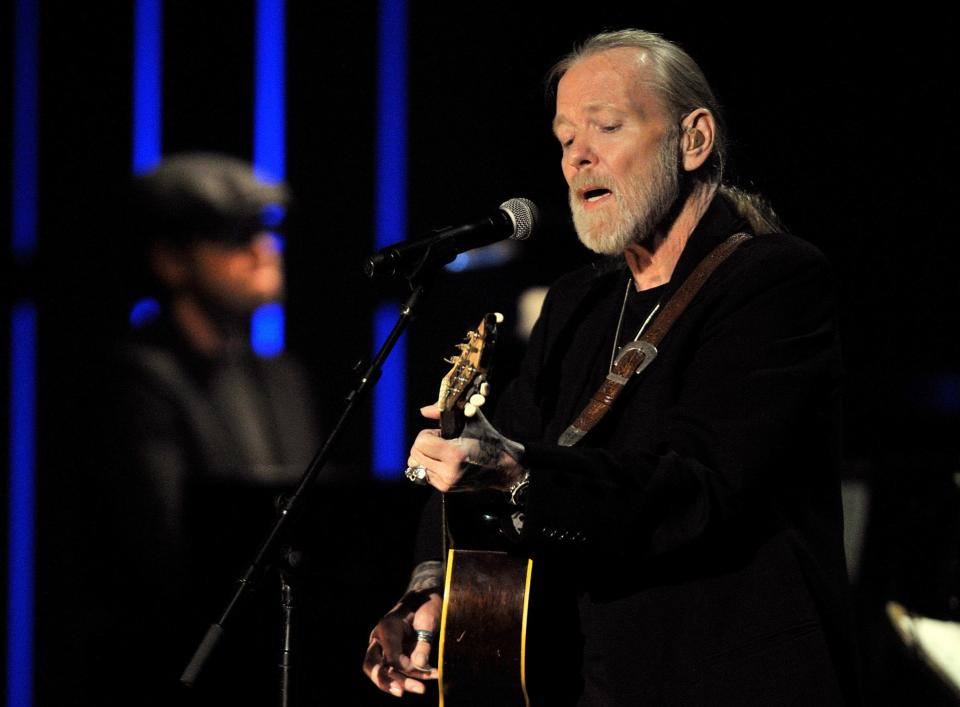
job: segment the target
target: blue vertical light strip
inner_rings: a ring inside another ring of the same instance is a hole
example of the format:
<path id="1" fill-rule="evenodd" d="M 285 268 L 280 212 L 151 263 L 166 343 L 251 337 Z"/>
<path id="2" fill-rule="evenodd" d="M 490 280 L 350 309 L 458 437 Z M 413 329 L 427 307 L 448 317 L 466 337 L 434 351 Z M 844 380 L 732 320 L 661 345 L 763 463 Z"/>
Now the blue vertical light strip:
<path id="1" fill-rule="evenodd" d="M 36 358 L 37 312 L 33 302 L 20 302 L 12 309 L 11 324 L 10 465 L 10 503 L 8 588 L 7 707 L 28 707 L 32 700 L 34 589 L 34 529 L 36 441 Z"/>
<path id="2" fill-rule="evenodd" d="M 397 342 L 393 352 L 384 365 L 381 378 L 375 389 L 373 412 L 373 435 L 372 467 L 377 478 L 383 480 L 397 480 L 406 465 L 407 453 L 403 422 L 407 413 L 405 400 L 406 358 L 403 354 L 406 348 L 406 333 Z M 400 310 L 396 302 L 385 302 L 378 307 L 374 315 L 375 344 L 381 344 L 396 322 Z"/>
<path id="3" fill-rule="evenodd" d="M 378 51 L 375 222 L 375 245 L 377 249 L 406 237 L 407 99 L 407 12 L 405 0 L 380 0 L 379 12 Z M 374 427 L 372 461 L 375 477 L 386 480 L 399 478 L 405 465 L 405 423 L 406 409 L 405 392 L 406 346 L 404 337 L 398 341 L 374 393 L 373 409 Z M 375 313 L 373 338 L 375 346 L 382 343 L 393 326 L 397 311 L 396 305 L 384 304 Z"/>
<path id="4" fill-rule="evenodd" d="M 136 0 L 134 10 L 133 104 L 132 137 L 132 168 L 135 173 L 147 171 L 160 162 L 162 151 L 162 0 Z"/>
<path id="5" fill-rule="evenodd" d="M 286 142 L 285 88 L 285 0 L 257 0 L 255 23 L 254 118 L 253 159 L 255 170 L 260 178 L 270 181 L 282 181 L 285 177 Z M 279 355 L 285 348 L 285 322 L 283 305 L 271 303 L 258 308 L 251 321 L 251 345 L 257 356 L 268 357 Z"/>
<path id="6" fill-rule="evenodd" d="M 253 157 L 254 165 L 263 178 L 273 181 L 279 181 L 285 179 L 285 139 L 286 135 L 285 110 L 285 0 L 257 0 L 256 7 L 254 93 L 254 134 Z"/>
<path id="7" fill-rule="evenodd" d="M 35 253 L 37 244 L 37 186 L 38 122 L 36 118 L 38 105 L 38 17 L 37 0 L 18 0 L 15 10 L 14 29 L 14 105 L 13 142 L 12 241 L 13 255 L 18 263 L 27 262 Z"/>
<path id="8" fill-rule="evenodd" d="M 162 72 L 163 62 L 162 39 L 162 0 L 135 0 L 133 30 L 132 134 L 131 155 L 132 171 L 137 174 L 151 170 L 162 158 Z M 145 298 L 134 303 L 129 316 L 130 324 L 136 328 L 146 325 L 160 313 L 160 304 L 155 298 Z"/>
<path id="9" fill-rule="evenodd" d="M 282 353 L 284 346 L 284 333 L 285 315 L 283 306 L 277 302 L 263 304 L 255 310 L 251 322 L 251 347 L 258 356 L 265 357 L 273 357 Z"/>
<path id="10" fill-rule="evenodd" d="M 36 352 L 37 312 L 33 302 L 21 301 L 11 309 L 10 347 L 9 468 L 9 499 L 6 675 L 8 707 L 29 707 L 32 701 L 33 665 L 35 483 L 36 465 Z M 12 195 L 12 224 L 11 245 L 14 262 L 26 266 L 37 251 L 38 195 L 38 41 L 39 21 L 37 0 L 17 0 L 14 12 Z"/>

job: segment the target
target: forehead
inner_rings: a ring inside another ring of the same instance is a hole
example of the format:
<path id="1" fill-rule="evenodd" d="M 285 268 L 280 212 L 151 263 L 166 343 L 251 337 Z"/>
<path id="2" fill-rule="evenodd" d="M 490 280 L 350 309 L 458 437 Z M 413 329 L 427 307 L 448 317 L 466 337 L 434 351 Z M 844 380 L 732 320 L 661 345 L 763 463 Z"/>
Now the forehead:
<path id="1" fill-rule="evenodd" d="M 659 99 L 653 90 L 648 77 L 651 70 L 648 56 L 645 51 L 631 48 L 616 48 L 586 57 L 571 66 L 558 83 L 555 123 L 574 120 L 580 112 L 609 108 L 614 110 L 635 112 L 646 118 L 662 112 Z"/>

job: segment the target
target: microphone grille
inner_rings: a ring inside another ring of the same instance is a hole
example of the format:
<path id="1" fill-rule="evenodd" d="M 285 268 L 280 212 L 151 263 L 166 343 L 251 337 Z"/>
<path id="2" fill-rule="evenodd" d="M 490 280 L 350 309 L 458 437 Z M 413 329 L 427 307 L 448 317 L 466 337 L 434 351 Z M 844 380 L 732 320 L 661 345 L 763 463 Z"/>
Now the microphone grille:
<path id="1" fill-rule="evenodd" d="M 539 222 L 539 209 L 531 200 L 524 198 L 512 198 L 501 204 L 500 209 L 506 212 L 513 220 L 515 228 L 514 233 L 510 236 L 510 240 L 526 240 L 536 228 Z"/>

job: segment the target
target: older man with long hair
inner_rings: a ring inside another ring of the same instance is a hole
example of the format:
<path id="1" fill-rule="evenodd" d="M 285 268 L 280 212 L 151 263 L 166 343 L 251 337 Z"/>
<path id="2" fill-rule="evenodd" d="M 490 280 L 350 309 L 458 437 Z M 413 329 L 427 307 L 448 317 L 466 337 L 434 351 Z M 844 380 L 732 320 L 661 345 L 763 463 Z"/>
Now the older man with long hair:
<path id="1" fill-rule="evenodd" d="M 503 492 L 523 507 L 517 547 L 534 559 L 526 660 L 526 686 L 535 705 L 839 705 L 859 702 L 851 634 L 845 618 L 846 592 L 838 473 L 840 364 L 830 269 L 816 248 L 784 232 L 766 202 L 723 183 L 726 133 L 718 103 L 697 64 L 681 48 L 650 32 L 628 30 L 597 35 L 559 62 L 550 74 L 557 101 L 553 124 L 577 234 L 587 248 L 616 259 L 573 272 L 553 285 L 536 328 L 520 375 L 503 394 L 491 425 L 479 414 L 456 440 L 443 440 L 434 428 L 419 433 L 407 462 L 441 493 Z M 423 690 L 422 680 L 437 674 L 428 664 L 431 637 L 440 619 L 443 562 L 440 525 L 428 507 L 414 578 L 402 600 L 373 630 L 364 668 L 379 687 L 396 695 Z M 656 341 L 640 373 L 620 367 L 632 341 Z"/>

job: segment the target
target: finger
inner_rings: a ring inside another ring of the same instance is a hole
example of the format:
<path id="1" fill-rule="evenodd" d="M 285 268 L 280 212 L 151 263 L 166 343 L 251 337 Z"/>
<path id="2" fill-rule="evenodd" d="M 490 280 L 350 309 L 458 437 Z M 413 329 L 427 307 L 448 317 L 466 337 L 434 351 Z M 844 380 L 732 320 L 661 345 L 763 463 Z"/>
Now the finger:
<path id="1" fill-rule="evenodd" d="M 425 694 L 426 690 L 426 686 L 421 681 L 410 678 L 406 678 L 403 684 L 403 690 L 417 694 Z"/>
<path id="2" fill-rule="evenodd" d="M 396 696 L 402 696 L 405 692 L 409 692 L 417 694 L 425 694 L 426 688 L 421 679 L 437 679 L 433 673 L 421 675 L 417 672 L 418 678 L 411 677 L 401 672 L 392 669 L 388 669 L 389 686 L 387 691 Z"/>
<path id="3" fill-rule="evenodd" d="M 439 672 L 437 668 L 432 667 L 426 670 L 412 670 L 411 673 L 417 677 L 415 679 L 408 676 L 408 679 L 417 684 L 422 686 L 422 681 L 429 680 L 434 680 L 438 679 Z M 405 689 L 410 689 L 405 684 Z"/>
<path id="4" fill-rule="evenodd" d="M 442 603 L 439 594 L 433 594 L 413 615 L 411 625 L 418 638 L 410 657 L 413 665 L 430 671 L 429 662 L 432 646 L 436 644 L 439 639 L 439 630 L 442 608 Z M 429 636 L 422 636 L 427 632 Z"/>
<path id="5" fill-rule="evenodd" d="M 442 439 L 440 436 L 440 430 L 436 429 L 422 429 L 418 434 L 414 442 L 415 445 L 422 440 L 431 439 Z"/>
<path id="6" fill-rule="evenodd" d="M 460 475 L 456 468 L 438 461 L 431 461 L 424 464 L 426 471 L 425 482 L 437 490 L 444 493 L 448 491 L 458 480 Z"/>
<path id="7" fill-rule="evenodd" d="M 415 461 L 411 466 L 422 465 L 427 469 L 430 475 L 442 477 L 452 481 L 460 473 L 460 466 L 463 462 L 466 455 L 459 440 L 444 440 L 438 436 L 420 433 L 411 448 L 408 462 Z"/>
<path id="8" fill-rule="evenodd" d="M 426 435 L 420 434 L 416 439 L 411 451 L 411 455 L 424 461 L 437 461 L 448 464 L 459 465 L 465 457 L 464 442 L 459 438 L 452 440 L 446 440 L 436 435 Z M 430 463 L 425 465 L 430 467 Z"/>
<path id="9" fill-rule="evenodd" d="M 408 459 L 408 466 L 416 466 L 421 464 L 426 461 L 430 461 L 430 459 L 425 459 L 416 455 L 417 450 L 424 441 L 433 438 L 439 439 L 440 430 L 422 430 L 418 434 L 411 446 Z M 422 455 L 424 450 L 420 449 Z"/>
<path id="10" fill-rule="evenodd" d="M 433 622 L 429 622 L 430 628 L 420 629 L 430 631 L 433 635 L 432 640 L 418 639 L 410 655 L 410 660 L 412 665 L 417 668 L 424 671 L 430 671 L 430 657 L 434 641 L 438 640 L 436 633 L 436 624 Z M 414 623 L 416 629 L 416 619 Z"/>
<path id="11" fill-rule="evenodd" d="M 389 676 L 389 668 L 381 661 L 365 661 L 364 667 L 364 671 L 375 685 L 381 690 L 393 692 L 391 688 L 396 681 L 392 681 Z M 368 657 L 370 653 L 368 650 Z"/>
<path id="12" fill-rule="evenodd" d="M 424 684 L 410 675 L 423 679 L 436 679 L 438 672 L 434 670 L 420 671 L 409 665 L 409 658 L 401 656 L 402 662 L 409 666 L 406 670 L 397 669 L 386 664 L 383 659 L 379 644 L 375 640 L 368 649 L 364 664 L 364 671 L 375 685 L 381 690 L 399 697 L 406 691 L 422 694 L 426 691 Z"/>
<path id="13" fill-rule="evenodd" d="M 426 671 L 430 671 L 430 658 L 432 647 L 432 643 L 425 640 L 418 640 L 410 656 L 411 663 L 415 668 Z"/>
<path id="14" fill-rule="evenodd" d="M 401 621 L 393 620 L 389 616 L 384 618 L 374 631 L 374 639 L 378 645 L 382 655 L 382 662 L 388 666 L 401 667 L 401 659 L 407 657 L 403 655 L 403 642 L 405 630 Z"/>
<path id="15" fill-rule="evenodd" d="M 398 672 L 384 665 L 377 665 L 371 675 L 371 678 L 378 688 L 395 696 L 400 697 L 404 694 L 406 681 L 409 679 Z"/>
<path id="16" fill-rule="evenodd" d="M 427 406 L 422 407 L 420 410 L 421 415 L 426 418 L 435 420 L 440 418 L 440 409 L 438 404 L 434 403 Z"/>
<path id="17" fill-rule="evenodd" d="M 380 645 L 376 640 L 373 640 L 367 650 L 364 658 L 363 669 L 366 675 L 376 682 L 375 674 L 383 662 L 383 657 Z"/>

